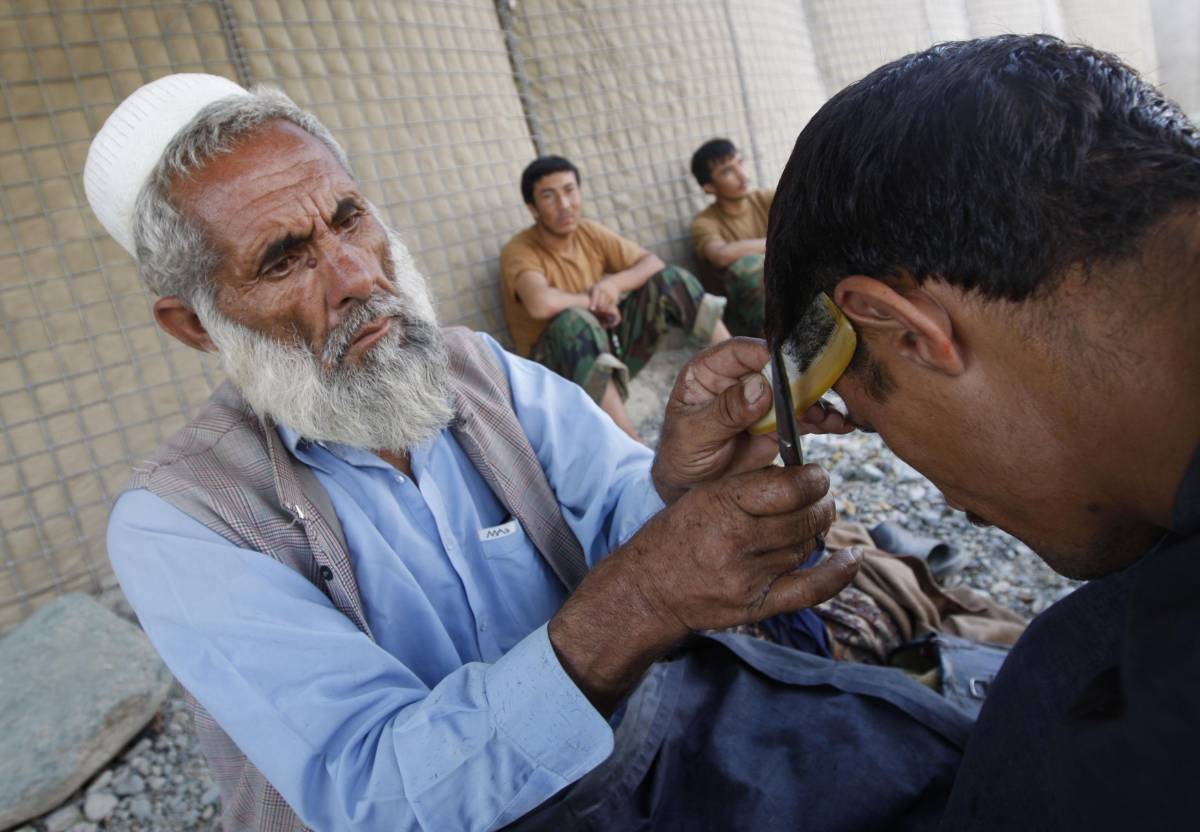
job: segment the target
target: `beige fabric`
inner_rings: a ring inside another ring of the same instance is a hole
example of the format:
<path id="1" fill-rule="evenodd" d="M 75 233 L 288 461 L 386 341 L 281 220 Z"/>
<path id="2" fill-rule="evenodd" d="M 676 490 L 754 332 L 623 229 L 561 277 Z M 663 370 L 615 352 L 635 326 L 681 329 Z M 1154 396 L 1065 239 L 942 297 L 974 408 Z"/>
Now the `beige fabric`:
<path id="1" fill-rule="evenodd" d="M 741 72 L 743 99 L 747 125 L 746 129 L 731 124 L 724 131 L 741 148 L 758 186 L 774 188 L 800 131 L 827 97 L 814 49 L 809 22 L 802 3 L 789 0 L 730 0 L 726 5 L 731 23 L 730 32 Z M 702 195 L 696 202 L 698 207 L 703 204 Z"/>
<path id="2" fill-rule="evenodd" d="M 132 260 L 100 225 L 84 201 L 83 163 L 94 133 L 123 98 L 148 81 L 173 72 L 203 72 L 235 76 L 212 4 L 167 0 L 151 4 L 95 4 L 51 0 L 0 5 L 0 293 L 0 605 L 0 634 L 60 593 L 103 590 L 114 586 L 105 551 L 104 533 L 110 504 L 128 474 L 130 461 L 162 440 L 181 424 L 185 412 L 203 402 L 215 377 L 213 363 L 158 332 Z"/>
<path id="3" fill-rule="evenodd" d="M 1155 49 L 1157 57 L 1154 68 L 1155 74 L 1164 92 L 1181 106 L 1185 112 L 1192 114 L 1193 121 L 1200 123 L 1200 35 L 1200 3 L 1175 0 L 1150 0 Z M 1142 66 L 1142 71 L 1151 71 L 1148 66 Z"/>
<path id="4" fill-rule="evenodd" d="M 661 256 L 667 262 L 692 263 L 686 225 L 705 200 L 688 173 L 688 160 L 698 145 L 715 136 L 728 136 L 748 147 L 745 102 L 737 72 L 738 60 L 724 3 L 668 3 L 633 0 L 588 4 L 565 4 L 557 0 L 522 0 L 513 8 L 515 52 L 529 78 L 528 100 L 531 114 L 544 138 L 541 151 L 567 156 L 581 169 L 585 213 Z M 746 3 L 741 16 L 752 14 Z"/>
<path id="5" fill-rule="evenodd" d="M 1059 0 L 1064 13 L 1067 35 L 1071 40 L 1085 43 L 1115 53 L 1154 83 L 1159 83 L 1159 63 L 1155 44 L 1153 23 L 1150 8 L 1147 4 L 1131 3 L 1126 0 Z M 1192 33 L 1192 40 L 1200 43 L 1200 19 Z M 1200 8 L 1200 4 L 1193 4 L 1193 8 Z"/>
<path id="6" fill-rule="evenodd" d="M 704 260 L 703 249 L 710 242 L 731 242 L 765 237 L 770 207 L 774 194 L 774 189 L 756 189 L 746 196 L 748 208 L 741 214 L 732 215 L 724 210 L 719 202 L 714 201 L 693 219 L 689 230 L 693 249 L 698 259 Z"/>
<path id="7" fill-rule="evenodd" d="M 552 288 L 571 293 L 586 293 L 602 276 L 624 270 L 635 264 L 645 253 L 641 246 L 592 221 L 582 220 L 573 236 L 573 249 L 565 253 L 552 250 L 540 243 L 534 225 L 522 231 L 506 244 L 501 253 L 502 295 L 505 315 L 517 352 L 526 358 L 550 321 L 533 318 L 517 296 L 516 289 L 517 280 L 524 272 L 540 272 Z"/>
<path id="8" fill-rule="evenodd" d="M 811 0 L 806 4 L 809 14 L 810 32 L 827 92 L 831 95 L 886 62 L 932 45 L 934 38 L 925 0 Z"/>
<path id="9" fill-rule="evenodd" d="M 826 544 L 832 548 L 861 547 L 865 555 L 864 561 L 852 584 L 840 594 L 818 606 L 816 611 L 825 621 L 840 649 L 839 658 L 883 664 L 891 652 L 905 642 L 936 630 L 983 642 L 1004 645 L 1014 644 L 1028 624 L 1024 618 L 965 586 L 943 589 L 937 584 L 924 561 L 915 557 L 892 555 L 876 548 L 865 527 L 859 524 L 835 523 L 826 536 Z"/>
<path id="10" fill-rule="evenodd" d="M 278 84 L 301 106 L 313 111 L 343 144 L 368 197 L 404 237 L 418 265 L 432 281 L 440 319 L 501 335 L 504 329 L 498 298 L 498 254 L 503 241 L 529 220 L 517 188 L 521 170 L 535 154 L 493 0 L 366 0 L 350 3 L 311 3 L 300 0 L 230 0 L 254 78 Z"/>
<path id="11" fill-rule="evenodd" d="M 984 37 L 1008 33 L 1047 33 L 1062 37 L 1067 33 L 1062 9 L 1058 0 L 965 0 L 972 37 Z"/>

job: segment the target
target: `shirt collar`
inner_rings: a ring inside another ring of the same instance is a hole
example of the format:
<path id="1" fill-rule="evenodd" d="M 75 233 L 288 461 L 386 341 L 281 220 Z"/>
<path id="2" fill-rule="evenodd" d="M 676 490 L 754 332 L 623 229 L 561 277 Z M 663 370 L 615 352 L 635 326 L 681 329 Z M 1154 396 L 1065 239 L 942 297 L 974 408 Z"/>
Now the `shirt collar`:
<path id="1" fill-rule="evenodd" d="M 315 441 L 304 438 L 294 429 L 282 423 L 276 423 L 277 432 L 288 451 L 299 460 L 310 467 L 317 468 L 328 474 L 332 474 L 328 467 L 328 460 L 322 460 L 322 454 L 313 448 L 319 448 L 348 464 L 358 467 L 377 467 L 391 470 L 392 466 L 371 451 L 334 442 Z"/>

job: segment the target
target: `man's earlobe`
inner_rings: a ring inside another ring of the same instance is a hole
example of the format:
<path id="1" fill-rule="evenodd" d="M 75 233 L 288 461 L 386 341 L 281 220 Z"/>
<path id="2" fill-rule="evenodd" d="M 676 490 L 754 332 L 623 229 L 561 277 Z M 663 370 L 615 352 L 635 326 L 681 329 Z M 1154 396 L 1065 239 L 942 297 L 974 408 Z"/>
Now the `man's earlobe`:
<path id="1" fill-rule="evenodd" d="M 951 316 L 940 302 L 912 281 L 896 289 L 877 279 L 861 275 L 845 277 L 835 287 L 833 301 L 850 320 L 861 338 L 868 338 L 893 354 L 916 363 L 921 367 L 948 375 L 961 375 L 965 369 L 965 358 L 962 344 L 957 340 Z"/>
<path id="2" fill-rule="evenodd" d="M 191 348 L 206 352 L 216 352 L 217 349 L 199 318 L 191 307 L 177 296 L 160 297 L 154 304 L 154 316 L 160 327 L 170 335 Z"/>
<path id="3" fill-rule="evenodd" d="M 702 188 L 705 193 L 711 195 L 716 195 L 716 189 L 713 183 L 709 182 L 702 185 Z"/>

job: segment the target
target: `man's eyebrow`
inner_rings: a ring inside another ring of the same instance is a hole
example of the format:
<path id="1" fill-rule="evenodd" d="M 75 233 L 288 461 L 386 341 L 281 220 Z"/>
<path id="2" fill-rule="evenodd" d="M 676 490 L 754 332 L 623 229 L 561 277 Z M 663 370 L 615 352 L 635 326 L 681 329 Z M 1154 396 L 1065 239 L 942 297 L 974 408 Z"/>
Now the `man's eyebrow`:
<path id="1" fill-rule="evenodd" d="M 258 272 L 260 273 L 297 247 L 308 241 L 312 236 L 311 231 L 307 234 L 289 233 L 285 236 L 277 239 L 270 243 L 264 251 L 259 261 Z"/>
<path id="2" fill-rule="evenodd" d="M 352 214 L 362 209 L 362 202 L 357 196 L 348 196 L 342 198 L 337 204 L 333 215 L 331 219 L 331 224 L 336 225 L 345 220 Z"/>

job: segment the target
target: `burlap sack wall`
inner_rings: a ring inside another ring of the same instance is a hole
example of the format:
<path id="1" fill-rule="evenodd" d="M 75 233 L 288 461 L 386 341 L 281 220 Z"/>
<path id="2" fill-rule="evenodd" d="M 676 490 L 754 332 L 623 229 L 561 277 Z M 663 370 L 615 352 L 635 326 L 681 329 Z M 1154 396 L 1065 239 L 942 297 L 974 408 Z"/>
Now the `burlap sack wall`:
<path id="1" fill-rule="evenodd" d="M 90 138 L 119 100 L 147 81 L 176 70 L 233 74 L 216 10 L 205 4 L 167 2 L 89 11 L 82 2 L 6 3 L 0 10 L 0 171 L 3 219 L 0 228 L 0 437 L 0 632 L 29 613 L 36 605 L 64 591 L 99 588 L 109 574 L 102 541 L 109 501 L 127 476 L 129 461 L 158 443 L 181 422 L 180 414 L 206 398 L 208 387 L 200 354 L 173 345 L 157 330 L 131 260 L 101 228 L 86 205 L 80 176 Z"/>
<path id="2" fill-rule="evenodd" d="M 508 53 L 493 0 L 424 0 L 400 3 L 383 0 L 320 4 L 296 0 L 234 0 L 230 3 L 253 80 L 279 85 L 300 105 L 316 113 L 345 147 L 369 197 L 402 234 L 418 263 L 433 284 L 442 320 L 498 333 L 505 328 L 497 301 L 497 251 L 527 216 L 513 182 L 534 152 L 512 76 Z"/>
<path id="3" fill-rule="evenodd" d="M 1164 91 L 1195 117 L 1200 115 L 1200 3 L 1195 0 L 1151 0 L 1150 4 L 1155 46 L 1158 59 L 1159 81 Z"/>
<path id="4" fill-rule="evenodd" d="M 564 4 L 551 0 L 522 0 L 512 12 L 518 68 L 525 75 L 533 130 L 543 153 L 567 156 L 581 169 L 585 215 L 612 227 L 672 262 L 693 263 L 684 235 L 691 216 L 703 204 L 702 193 L 688 174 L 688 159 L 697 146 L 713 136 L 727 136 L 749 150 L 746 102 L 738 75 L 739 45 L 730 35 L 731 18 L 724 2 L 670 2 L 666 0 L 626 0 L 602 5 Z"/>
<path id="5" fill-rule="evenodd" d="M 119 100 L 143 82 L 175 71 L 202 71 L 278 85 L 325 120 L 347 147 L 370 197 L 406 237 L 433 284 L 443 319 L 506 336 L 496 290 L 499 247 L 528 220 L 517 190 L 519 171 L 539 150 L 570 155 L 583 167 L 587 212 L 672 260 L 691 263 L 685 227 L 705 201 L 686 166 L 695 146 L 718 134 L 740 143 L 760 184 L 774 184 L 800 128 L 825 97 L 884 61 L 941 40 L 991 32 L 1050 28 L 1128 55 L 1134 64 L 1156 61 L 1144 1 L 1105 0 L 613 0 L 604 4 L 493 0 L 191 0 L 86 2 L 82 0 L 0 0 L 0 576 L 0 633 L 61 591 L 101 588 L 111 582 L 102 541 L 108 508 L 134 460 L 166 437 L 203 401 L 218 375 L 212 363 L 159 333 L 130 259 L 95 222 L 83 196 L 81 170 L 90 138 Z M 1191 111 L 1200 110 L 1200 70 L 1195 9 L 1176 0 L 1155 0 L 1163 85 Z"/>
<path id="6" fill-rule="evenodd" d="M 745 0 L 730 3 L 731 30 L 736 40 L 740 57 L 749 135 L 747 153 L 755 161 L 755 172 L 761 184 L 773 187 L 781 174 L 800 131 L 828 96 L 817 61 L 809 24 L 802 5 L 794 0 Z"/>

